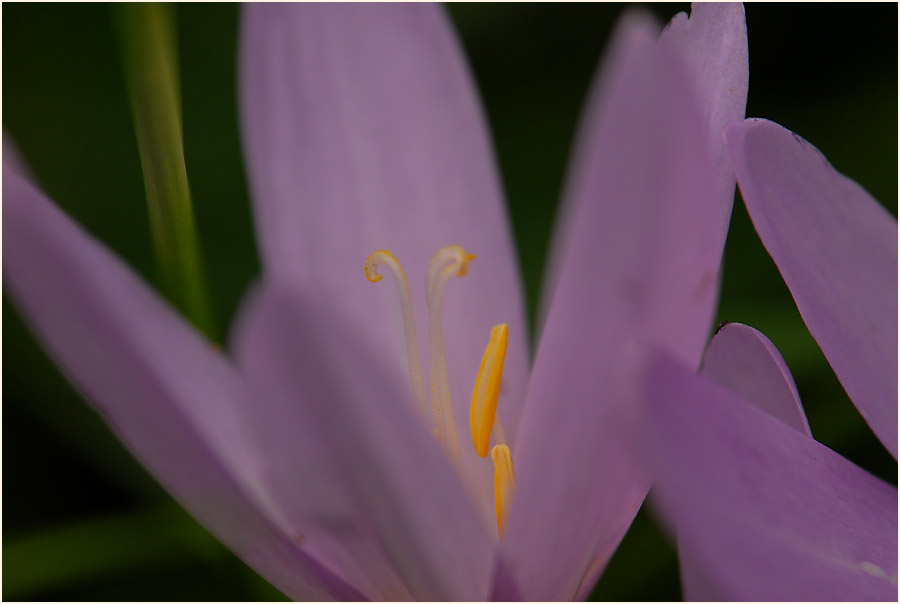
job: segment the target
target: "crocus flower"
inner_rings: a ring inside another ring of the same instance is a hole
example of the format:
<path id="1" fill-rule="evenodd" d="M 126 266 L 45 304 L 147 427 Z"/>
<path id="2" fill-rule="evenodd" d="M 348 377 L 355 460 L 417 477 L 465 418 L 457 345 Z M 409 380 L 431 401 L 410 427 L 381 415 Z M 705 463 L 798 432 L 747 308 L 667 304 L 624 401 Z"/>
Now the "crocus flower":
<path id="1" fill-rule="evenodd" d="M 651 483 L 636 453 L 638 408 L 649 353 L 661 347 L 691 367 L 699 363 L 714 309 L 719 265 L 734 184 L 725 159 L 721 128 L 743 115 L 747 86 L 746 30 L 741 6 L 697 6 L 692 17 L 678 16 L 660 40 L 657 25 L 639 13 L 623 18 L 590 98 L 557 232 L 545 321 L 532 366 L 527 356 L 522 296 L 508 224 L 482 118 L 458 46 L 440 10 L 430 5 L 252 5 L 243 14 L 240 75 L 243 134 L 264 275 L 239 314 L 228 355 L 206 341 L 125 266 L 60 212 L 6 155 L 3 167 L 5 275 L 11 294 L 44 345 L 129 448 L 192 514 L 244 560 L 290 597 L 321 599 L 584 599 L 629 525 Z M 427 337 L 414 327 L 427 316 Z"/>
<path id="2" fill-rule="evenodd" d="M 742 325 L 727 325 L 711 340 L 700 377 L 664 357 L 658 361 L 649 383 L 650 423 L 659 463 L 661 508 L 678 537 L 685 597 L 704 600 L 897 600 L 897 490 L 813 439 L 788 368 L 774 346 L 761 333 Z M 799 136 L 767 120 L 749 120 L 726 128 L 728 148 L 744 200 L 759 235 L 780 270 L 807 325 L 857 409 L 892 456 L 897 457 L 897 222 L 874 198 L 853 181 L 836 172 L 822 154 Z"/>

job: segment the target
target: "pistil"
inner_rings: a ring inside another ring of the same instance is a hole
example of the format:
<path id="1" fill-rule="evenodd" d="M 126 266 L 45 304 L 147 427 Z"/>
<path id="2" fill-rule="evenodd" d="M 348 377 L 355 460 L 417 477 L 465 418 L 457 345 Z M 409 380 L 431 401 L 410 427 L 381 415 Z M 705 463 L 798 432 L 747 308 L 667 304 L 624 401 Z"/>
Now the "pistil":
<path id="1" fill-rule="evenodd" d="M 365 273 L 368 280 L 374 283 L 380 281 L 382 277 L 378 271 L 378 266 L 387 266 L 394 275 L 400 296 L 401 310 L 403 319 L 407 358 L 412 390 L 418 409 L 426 419 L 429 415 L 424 392 L 424 383 L 420 366 L 420 359 L 412 304 L 409 287 L 405 272 L 402 266 L 393 254 L 386 250 L 377 250 L 368 257 L 365 264 Z"/>
<path id="2" fill-rule="evenodd" d="M 368 281 L 380 282 L 379 266 L 387 266 L 394 275 L 400 296 L 410 381 L 417 408 L 426 417 L 431 417 L 432 433 L 462 477 L 463 471 L 457 430 L 454 417 L 442 334 L 441 313 L 443 291 L 451 277 L 466 275 L 468 263 L 476 256 L 466 253 L 460 246 L 451 245 L 440 249 L 431 260 L 426 275 L 426 298 L 429 317 L 428 345 L 431 410 L 429 414 L 426 400 L 409 286 L 404 269 L 394 255 L 386 250 L 377 250 L 368 257 L 365 264 L 365 273 Z M 496 445 L 490 451 L 494 467 L 494 499 L 499 537 L 503 539 L 505 519 L 514 493 L 515 477 L 512 458 L 496 411 L 507 345 L 508 328 L 505 323 L 493 327 L 475 380 L 470 411 L 471 436 L 477 455 L 486 458 L 493 432 Z"/>
<path id="3" fill-rule="evenodd" d="M 441 319 L 441 305 L 444 287 L 453 276 L 465 276 L 468 264 L 475 256 L 467 253 L 458 245 L 442 247 L 434 256 L 426 274 L 426 293 L 429 318 L 429 376 L 431 383 L 431 399 L 433 420 L 437 439 L 457 466 L 461 466 L 461 458 L 450 390 L 443 343 Z"/>

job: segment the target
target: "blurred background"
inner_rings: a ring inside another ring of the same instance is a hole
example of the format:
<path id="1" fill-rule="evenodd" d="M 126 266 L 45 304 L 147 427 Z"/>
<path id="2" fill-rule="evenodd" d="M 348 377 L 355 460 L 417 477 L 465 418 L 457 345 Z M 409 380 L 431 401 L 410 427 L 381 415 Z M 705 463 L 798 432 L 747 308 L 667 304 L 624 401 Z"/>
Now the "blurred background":
<path id="1" fill-rule="evenodd" d="M 117 441 L 41 352 L 5 295 L 3 299 L 3 595 L 5 599 L 102 600 L 243 600 L 283 598 L 181 510 Z M 2 34 L 3 128 L 14 137 L 43 187 L 62 208 L 151 281 L 155 275 L 142 174 L 116 36 L 109 6 L 85 4 L 4 4 Z M 623 6 L 609 4 L 461 4 L 448 6 L 480 87 L 505 184 L 532 316 L 535 309 L 553 217 L 580 108 L 609 34 Z M 748 5 L 751 75 L 747 116 L 768 117 L 799 133 L 824 152 L 836 169 L 857 181 L 897 216 L 897 5 Z M 187 170 L 220 334 L 225 332 L 243 291 L 259 272 L 238 134 L 235 67 L 239 12 L 237 5 L 179 4 L 176 8 Z M 794 373 L 815 438 L 894 485 L 898 465 L 878 443 L 844 393 L 803 324 L 776 268 L 760 245 L 738 197 L 728 240 L 719 320 L 746 322 L 769 335 Z M 671 545 L 646 509 L 641 512 L 590 598 L 600 600 L 679 600 L 678 563 Z M 688 5 L 649 5 L 663 22 Z"/>

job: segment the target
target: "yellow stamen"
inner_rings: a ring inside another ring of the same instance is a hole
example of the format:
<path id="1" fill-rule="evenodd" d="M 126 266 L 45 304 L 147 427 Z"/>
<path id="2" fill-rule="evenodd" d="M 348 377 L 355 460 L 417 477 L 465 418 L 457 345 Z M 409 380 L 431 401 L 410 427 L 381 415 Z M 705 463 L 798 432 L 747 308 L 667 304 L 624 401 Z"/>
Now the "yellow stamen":
<path id="1" fill-rule="evenodd" d="M 395 256 L 388 250 L 377 250 L 368 257 L 365 264 L 365 273 L 368 280 L 374 283 L 380 281 L 382 277 L 378 271 L 378 266 L 387 266 L 393 273 L 399 290 L 404 327 L 408 366 L 413 394 L 420 411 L 424 417 L 428 418 L 428 412 L 424 390 L 424 381 L 422 376 L 412 304 L 408 282 L 403 268 Z"/>
<path id="2" fill-rule="evenodd" d="M 494 493 L 498 533 L 501 539 L 504 537 L 505 518 L 508 513 L 515 486 L 515 474 L 511 454 L 506 444 L 495 445 L 491 450 L 491 458 L 494 464 Z"/>
<path id="3" fill-rule="evenodd" d="M 485 457 L 488 453 L 490 439 L 494 424 L 498 397 L 507 346 L 508 328 L 506 324 L 500 324 L 492 328 L 490 335 L 490 340 L 486 348 L 476 377 L 470 410 L 470 424 L 473 443 L 478 456 Z"/>
<path id="4" fill-rule="evenodd" d="M 443 291 L 446 284 L 452 276 L 465 276 L 468 264 L 476 256 L 466 253 L 460 246 L 452 245 L 440 249 L 433 258 L 426 273 L 426 294 L 429 317 L 429 375 L 431 383 L 431 393 L 432 413 L 436 436 L 453 462 L 459 467 L 461 463 L 461 459 L 447 371 L 441 325 L 441 303 Z"/>

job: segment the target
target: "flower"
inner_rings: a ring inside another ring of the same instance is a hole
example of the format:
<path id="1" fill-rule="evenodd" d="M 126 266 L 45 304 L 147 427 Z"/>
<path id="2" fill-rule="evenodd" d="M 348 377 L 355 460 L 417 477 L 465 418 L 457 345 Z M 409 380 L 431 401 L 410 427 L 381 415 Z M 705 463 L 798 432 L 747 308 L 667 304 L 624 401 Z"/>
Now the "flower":
<path id="1" fill-rule="evenodd" d="M 247 6 L 242 30 L 242 124 L 264 274 L 235 323 L 230 357 L 209 344 L 113 256 L 70 221 L 10 161 L 4 162 L 4 270 L 11 294 L 45 346 L 130 449 L 206 527 L 287 595 L 298 598 L 550 599 L 585 597 L 630 523 L 650 484 L 636 456 L 637 408 L 648 354 L 659 346 L 694 366 L 700 358 L 715 304 L 717 275 L 733 186 L 718 137 L 723 124 L 743 116 L 747 74 L 743 10 L 738 6 L 697 6 L 691 19 L 677 18 L 657 46 L 658 29 L 647 17 L 632 14 L 621 23 L 589 105 L 556 239 L 555 273 L 535 362 L 529 369 L 520 285 L 500 191 L 470 80 L 441 12 L 432 6 Z M 428 362 L 435 390 L 453 393 L 455 425 L 465 426 L 468 413 L 458 400 L 471 386 L 493 326 L 509 326 L 494 432 L 496 470 L 471 447 L 461 446 L 457 462 L 449 419 L 435 423 L 438 441 L 415 409 L 415 359 L 401 316 L 429 316 Z M 425 290 L 411 288 L 411 312 L 400 314 L 398 297 L 363 280 L 363 262 L 380 249 L 370 268 L 393 257 L 417 269 L 448 243 L 479 255 L 464 282 L 452 284 L 442 301 L 443 278 L 464 270 L 467 255 L 440 256 Z"/>
<path id="2" fill-rule="evenodd" d="M 813 439 L 789 370 L 772 343 L 751 327 L 727 324 L 710 342 L 699 379 L 673 361 L 659 360 L 649 385 L 649 422 L 658 459 L 661 509 L 678 536 L 685 596 L 691 600 L 895 600 L 897 596 L 897 490 Z M 896 460 L 897 450 L 897 221 L 859 185 L 837 172 L 820 152 L 801 137 L 767 120 L 752 119 L 726 128 L 727 142 L 741 192 L 762 241 L 779 268 L 806 323 L 853 402 L 880 441 Z"/>

